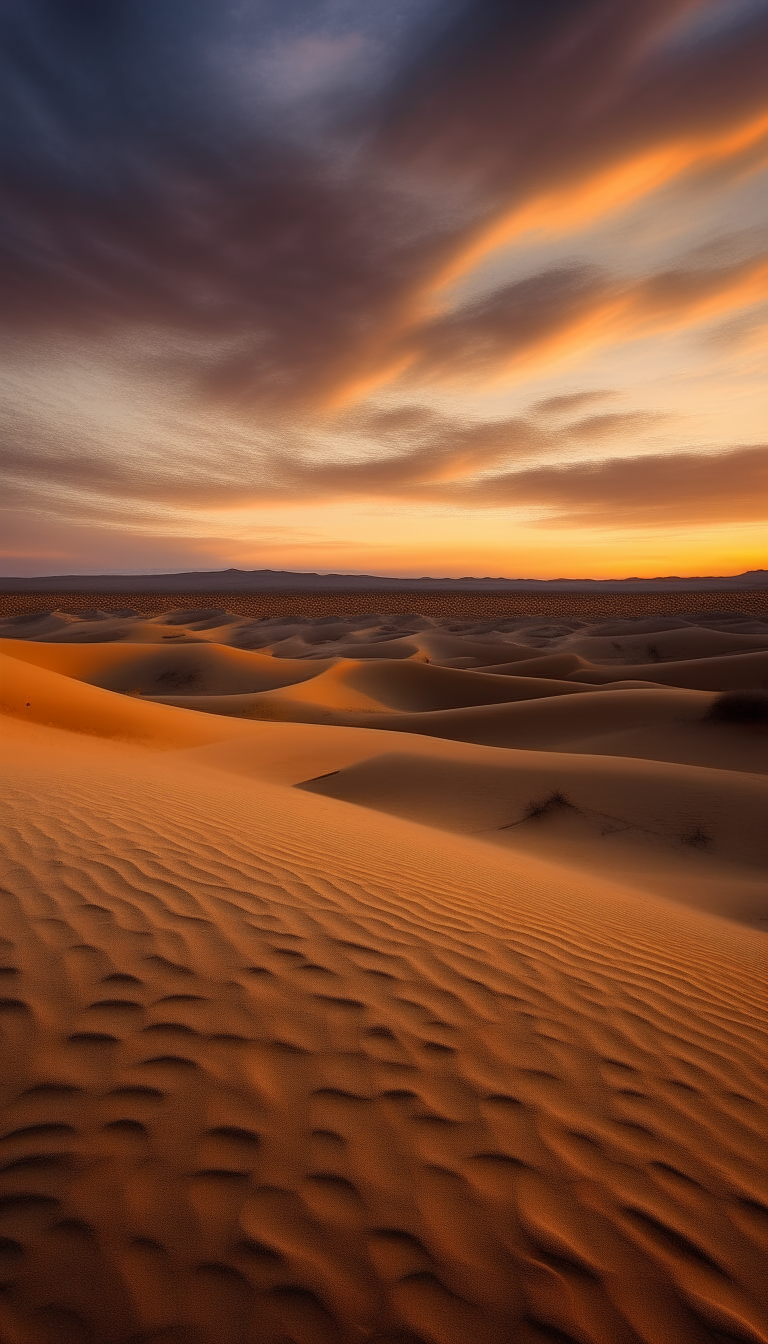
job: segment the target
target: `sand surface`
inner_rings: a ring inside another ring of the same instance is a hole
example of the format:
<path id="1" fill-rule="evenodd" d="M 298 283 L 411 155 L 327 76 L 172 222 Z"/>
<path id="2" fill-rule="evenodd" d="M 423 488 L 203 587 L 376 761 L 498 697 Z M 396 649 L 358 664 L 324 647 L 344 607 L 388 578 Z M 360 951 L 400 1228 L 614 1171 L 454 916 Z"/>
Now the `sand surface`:
<path id="1" fill-rule="evenodd" d="M 766 935 L 768 924 L 768 620 L 731 612 L 604 622 L 528 619 L 467 623 L 416 615 L 253 621 L 221 610 L 138 613 L 34 613 L 0 622 L 5 848 L 2 968 L 3 1106 L 0 1206 L 5 1336 L 10 1344 L 519 1344 L 757 1344 L 768 1339 L 765 1063 Z"/>

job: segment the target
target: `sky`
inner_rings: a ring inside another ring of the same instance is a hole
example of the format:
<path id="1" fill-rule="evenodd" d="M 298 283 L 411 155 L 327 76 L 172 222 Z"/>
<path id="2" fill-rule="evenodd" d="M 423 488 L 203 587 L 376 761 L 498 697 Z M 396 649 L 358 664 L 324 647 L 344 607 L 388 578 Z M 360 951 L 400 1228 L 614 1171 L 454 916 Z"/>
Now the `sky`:
<path id="1" fill-rule="evenodd" d="M 768 497 L 766 402 L 768 111 L 768 0 L 226 0 L 3 0 L 0 10 L 2 113 L 3 472 L 0 574 L 25 575 L 265 568 L 417 576 L 595 577 L 730 574 L 766 565 Z"/>

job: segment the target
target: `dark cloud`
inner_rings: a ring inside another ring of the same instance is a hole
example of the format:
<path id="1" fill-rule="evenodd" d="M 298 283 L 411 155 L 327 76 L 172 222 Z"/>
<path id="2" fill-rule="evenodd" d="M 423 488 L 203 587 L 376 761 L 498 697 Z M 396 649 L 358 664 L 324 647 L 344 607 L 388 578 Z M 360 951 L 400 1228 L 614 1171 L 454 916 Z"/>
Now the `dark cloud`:
<path id="1" fill-rule="evenodd" d="M 476 483 L 469 483 L 457 490 L 463 503 L 489 507 L 535 505 L 551 511 L 552 520 L 566 526 L 634 527 L 721 522 L 758 521 L 765 517 L 768 494 L 768 445 L 755 445 L 717 453 L 685 453 L 619 458 L 507 473 Z"/>
<path id="2" fill-rule="evenodd" d="M 691 306 L 718 295 L 743 281 L 749 281 L 759 269 L 764 270 L 768 262 L 768 251 L 762 250 L 756 254 L 720 267 L 680 267 L 669 269 L 649 277 L 636 290 L 638 307 L 652 314 L 658 312 L 683 312 Z"/>
<path id="3" fill-rule="evenodd" d="M 611 281 L 595 266 L 572 265 L 546 271 L 505 286 L 479 301 L 442 316 L 408 333 L 403 343 L 418 352 L 408 373 L 409 378 L 420 381 L 433 377 L 475 379 L 572 324 L 588 313 L 612 291 Z"/>
<path id="4" fill-rule="evenodd" d="M 537 188 L 673 137 L 702 132 L 751 113 L 763 95 L 763 20 L 756 14 L 695 43 L 663 45 L 663 35 L 690 0 L 649 0 L 638 6 L 611 0 L 466 0 L 449 5 L 415 3 L 409 26 L 400 16 L 407 8 L 300 4 L 212 5 L 199 0 L 6 0 L 2 12 L 6 94 L 4 305 L 8 324 L 105 332 L 132 324 L 185 332 L 208 346 L 200 393 L 247 407 L 268 398 L 310 399 L 390 355 L 386 335 L 402 328 L 410 297 L 478 224 Z M 470 313 L 421 330 L 422 368 L 493 358 L 498 346 L 537 338 L 555 302 L 574 312 L 600 287 L 598 277 L 577 267 L 530 280 Z M 365 64 L 366 77 L 317 78 L 328 51 L 351 36 L 349 61 Z M 269 60 L 296 91 L 289 112 L 270 101 Z M 686 300 L 672 275 L 658 301 Z"/>
<path id="5" fill-rule="evenodd" d="M 401 286 L 424 265 L 425 238 L 434 243 L 434 213 L 379 180 L 362 164 L 343 120 L 321 143 L 287 133 L 259 92 L 259 62 L 281 35 L 288 42 L 323 16 L 298 5 L 218 6 L 169 0 L 94 4 L 12 0 L 4 6 L 7 113 L 5 177 L 5 321 L 12 326 L 106 332 L 132 324 L 179 330 L 205 341 L 224 340 L 230 351 L 208 375 L 208 390 L 223 398 L 313 392 L 318 376 L 343 376 L 346 357 L 387 313 Z"/>
<path id="6" fill-rule="evenodd" d="M 609 0 L 496 1 L 468 4 L 449 35 L 424 63 L 415 65 L 390 105 L 385 140 L 398 162 L 407 161 L 436 176 L 462 173 L 505 199 L 564 174 L 568 177 L 657 141 L 666 142 L 710 129 L 764 107 L 763 74 L 768 21 L 765 9 L 739 15 L 741 22 L 723 26 L 696 44 L 676 45 L 663 41 L 675 24 L 706 5 L 686 0 L 647 0 L 641 5 Z"/>
<path id="7" fill-rule="evenodd" d="M 487 439 L 478 432 L 475 451 L 454 439 L 441 438 L 434 446 L 368 463 L 357 462 L 307 466 L 291 478 L 294 490 L 352 496 L 374 493 L 380 497 L 480 509 L 531 506 L 541 509 L 551 521 L 565 526 L 628 527 L 759 520 L 765 517 L 768 494 L 768 447 L 761 445 L 734 448 L 715 453 L 705 451 L 628 456 L 574 463 L 558 463 L 498 471 L 498 464 L 528 453 L 533 441 L 541 451 L 543 438 L 533 438 L 531 425 L 524 422 L 503 422 L 486 430 Z M 551 450 L 562 440 L 553 438 L 547 441 Z"/>

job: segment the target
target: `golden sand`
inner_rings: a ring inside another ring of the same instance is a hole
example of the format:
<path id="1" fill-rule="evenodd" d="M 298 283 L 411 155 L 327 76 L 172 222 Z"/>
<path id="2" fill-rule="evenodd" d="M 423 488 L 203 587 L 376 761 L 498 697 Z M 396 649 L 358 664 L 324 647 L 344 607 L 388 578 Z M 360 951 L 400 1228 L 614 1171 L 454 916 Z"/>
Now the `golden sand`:
<path id="1" fill-rule="evenodd" d="M 768 623 L 754 620 L 587 623 L 585 618 L 461 630 L 433 618 L 283 622 L 263 627 L 234 609 L 83 620 L 62 611 L 0 626 L 6 847 L 2 963 L 4 1089 L 0 1199 L 5 1326 L 8 1344 L 610 1344 L 760 1344 L 766 1333 L 765 943 L 768 914 L 768 733 L 760 693 L 768 677 Z"/>

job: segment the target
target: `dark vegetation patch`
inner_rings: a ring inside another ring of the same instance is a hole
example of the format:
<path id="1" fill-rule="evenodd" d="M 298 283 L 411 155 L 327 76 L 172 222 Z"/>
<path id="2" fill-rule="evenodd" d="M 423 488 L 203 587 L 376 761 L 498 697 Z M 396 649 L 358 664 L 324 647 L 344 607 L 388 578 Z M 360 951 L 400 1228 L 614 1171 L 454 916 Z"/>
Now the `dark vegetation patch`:
<path id="1" fill-rule="evenodd" d="M 157 684 L 173 689 L 179 690 L 199 684 L 199 668 L 186 671 L 178 669 L 168 669 L 157 677 Z"/>
<path id="2" fill-rule="evenodd" d="M 523 820 L 530 820 L 543 817 L 573 806 L 561 790 L 555 790 L 544 799 L 537 801 L 531 800 L 525 812 Z"/>
<path id="3" fill-rule="evenodd" d="M 754 689 L 732 690 L 721 693 L 712 703 L 705 716 L 705 720 L 729 723 L 751 724 L 768 723 L 768 689 Z"/>
<path id="4" fill-rule="evenodd" d="M 697 827 L 685 834 L 681 838 L 683 844 L 696 849 L 703 850 L 707 849 L 712 843 L 712 837 L 707 834 L 701 827 Z"/>

